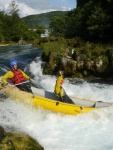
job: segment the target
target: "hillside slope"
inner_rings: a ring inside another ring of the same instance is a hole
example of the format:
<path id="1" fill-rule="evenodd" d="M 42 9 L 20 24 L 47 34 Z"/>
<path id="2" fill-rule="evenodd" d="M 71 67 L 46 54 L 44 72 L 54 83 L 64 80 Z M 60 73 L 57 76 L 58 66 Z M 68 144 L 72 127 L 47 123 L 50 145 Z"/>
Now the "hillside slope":
<path id="1" fill-rule="evenodd" d="M 38 25 L 42 25 L 46 27 L 49 27 L 50 21 L 51 23 L 51 18 L 55 16 L 59 16 L 62 17 L 68 12 L 66 11 L 55 11 L 51 12 L 45 13 L 34 15 L 30 15 L 22 18 L 22 20 L 26 23 L 28 27 L 32 29 L 37 27 Z"/>

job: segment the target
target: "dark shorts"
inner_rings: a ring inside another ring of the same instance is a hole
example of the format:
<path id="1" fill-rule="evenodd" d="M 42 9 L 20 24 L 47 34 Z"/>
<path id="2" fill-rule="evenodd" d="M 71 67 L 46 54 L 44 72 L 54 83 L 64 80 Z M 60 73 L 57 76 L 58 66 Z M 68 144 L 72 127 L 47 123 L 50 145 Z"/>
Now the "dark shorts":
<path id="1" fill-rule="evenodd" d="M 29 93 L 30 93 L 34 94 L 33 93 L 31 89 L 31 85 L 28 83 L 22 83 L 24 84 L 16 85 L 16 87 L 23 91 L 25 91 Z"/>

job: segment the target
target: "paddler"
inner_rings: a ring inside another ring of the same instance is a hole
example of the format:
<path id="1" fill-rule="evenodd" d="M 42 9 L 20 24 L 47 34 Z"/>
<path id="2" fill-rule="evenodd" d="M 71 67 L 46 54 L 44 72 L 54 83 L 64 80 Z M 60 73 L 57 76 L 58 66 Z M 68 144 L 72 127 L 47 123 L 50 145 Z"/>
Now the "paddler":
<path id="1" fill-rule="evenodd" d="M 62 86 L 64 82 L 63 78 L 64 74 L 65 73 L 61 70 L 59 70 L 58 73 L 58 78 L 57 78 L 54 90 L 54 92 L 56 95 L 57 96 L 58 96 L 61 102 L 63 102 L 67 103 L 74 104 L 74 103 L 69 97 L 66 93 L 63 87 Z"/>
<path id="2" fill-rule="evenodd" d="M 57 78 L 54 90 L 55 93 L 60 99 L 62 102 L 62 96 L 64 95 L 63 91 L 64 92 L 62 89 L 63 79 L 63 73 L 65 73 L 61 70 L 59 70 L 58 73 L 58 78 Z"/>
<path id="3" fill-rule="evenodd" d="M 26 79 L 27 80 L 31 82 L 32 80 L 29 76 L 25 74 L 22 70 L 17 68 L 17 62 L 14 60 L 13 59 L 10 63 L 11 70 L 7 72 L 4 76 L 2 76 L 1 80 L 4 84 L 4 86 L 10 85 L 7 81 L 7 79 L 10 79 L 13 84 L 18 88 L 23 91 L 25 91 L 31 93 L 32 93 L 31 87 L 29 83 L 26 83 Z"/>

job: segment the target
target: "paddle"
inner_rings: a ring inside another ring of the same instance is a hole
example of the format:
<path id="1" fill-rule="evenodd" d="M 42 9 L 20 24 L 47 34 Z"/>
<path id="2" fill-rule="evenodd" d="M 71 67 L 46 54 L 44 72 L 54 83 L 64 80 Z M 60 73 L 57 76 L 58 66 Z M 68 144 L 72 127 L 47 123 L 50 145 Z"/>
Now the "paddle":
<path id="1" fill-rule="evenodd" d="M 31 79 L 33 80 L 31 81 L 28 80 L 17 84 L 10 84 L 10 86 L 15 86 L 27 83 L 34 83 L 32 84 L 37 85 L 37 82 L 36 84 L 35 80 Z M 4 86 L 5 86 L 5 85 L 4 84 Z M 7 85 L 6 84 L 6 86 L 7 86 Z"/>
<path id="2" fill-rule="evenodd" d="M 28 80 L 17 84 L 10 84 L 8 87 L 7 85 L 5 86 L 9 88 L 13 87 L 11 88 L 16 87 L 17 87 L 20 91 L 22 91 L 32 94 L 32 95 L 34 99 L 35 96 L 32 90 L 30 85 L 29 85 L 25 83 L 30 83 L 32 81 Z M 26 84 L 25 86 L 23 85 Z M 22 85 L 22 86 L 21 87 L 21 85 Z M 4 88 L 5 88 L 5 87 L 4 86 Z"/>
<path id="3" fill-rule="evenodd" d="M 26 82 L 22 82 L 18 84 L 12 84 L 14 85 L 11 84 L 9 85 L 14 86 L 15 86 L 27 83 L 31 82 L 29 81 L 24 81 Z"/>
<path id="4" fill-rule="evenodd" d="M 11 84 L 8 86 L 13 87 L 20 85 L 28 83 L 32 83 L 35 87 L 39 87 L 38 84 L 37 82 L 36 84 L 36 81 L 32 79 L 32 81 L 28 80 L 17 84 L 12 84 L 8 83 Z M 7 85 L 3 85 L 3 82 L 1 80 L 2 77 L 0 77 L 0 89 L 7 87 Z M 29 93 L 32 93 L 33 94 L 33 98 L 34 96 L 32 89 L 31 92 L 29 90 Z M 26 90 L 26 92 L 27 92 L 27 91 Z"/>

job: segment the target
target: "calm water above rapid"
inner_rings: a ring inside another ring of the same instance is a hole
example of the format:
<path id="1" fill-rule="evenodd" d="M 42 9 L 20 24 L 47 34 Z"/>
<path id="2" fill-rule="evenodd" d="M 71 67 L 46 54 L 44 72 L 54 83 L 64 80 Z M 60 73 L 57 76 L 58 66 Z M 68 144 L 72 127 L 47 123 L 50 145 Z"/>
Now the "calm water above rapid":
<path id="1" fill-rule="evenodd" d="M 0 98 L 0 125 L 4 127 L 8 131 L 14 130 L 24 132 L 28 134 L 37 140 L 43 146 L 45 150 L 101 150 L 113 150 L 113 107 L 104 108 L 99 110 L 93 111 L 87 114 L 74 116 L 63 115 L 50 112 L 45 110 L 39 109 L 35 109 L 25 105 L 17 101 L 15 101 L 9 98 L 5 99 Z M 53 92 L 56 79 L 56 77 L 48 75 L 43 75 L 41 66 L 42 62 L 40 58 L 42 51 L 32 47 L 31 45 L 27 45 L 23 46 L 16 46 L 0 47 L 0 76 L 4 74 L 9 69 L 9 61 L 13 59 L 17 60 L 20 68 L 24 70 L 31 76 L 32 76 L 38 85 L 46 90 Z M 105 82 L 101 83 L 96 83 L 98 82 L 93 83 L 84 81 L 80 82 L 77 80 L 71 82 L 65 78 L 63 86 L 68 94 L 69 95 L 92 100 L 99 101 L 113 102 L 113 85 Z"/>

